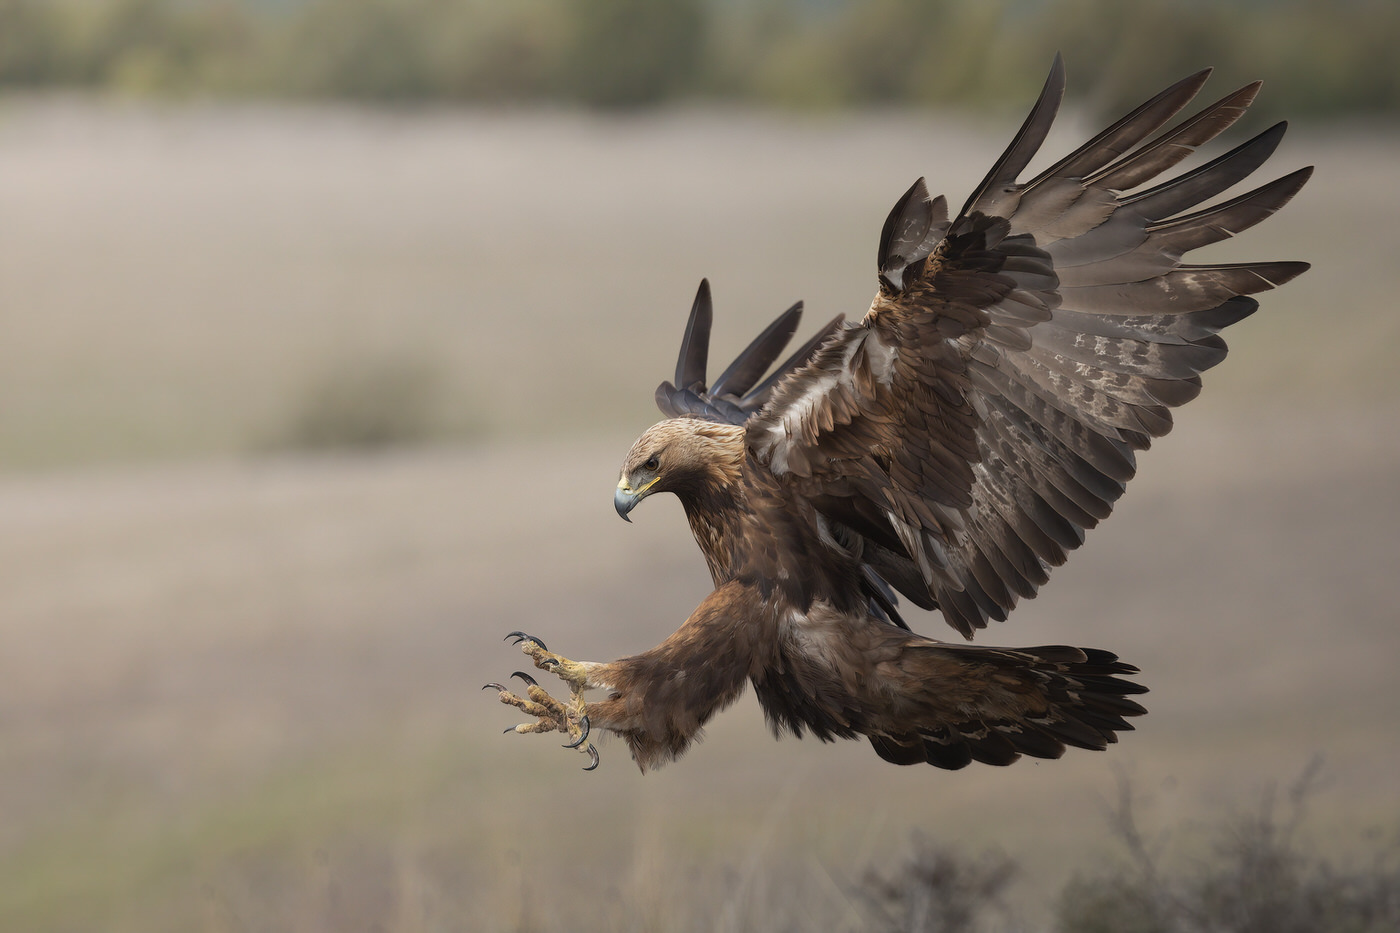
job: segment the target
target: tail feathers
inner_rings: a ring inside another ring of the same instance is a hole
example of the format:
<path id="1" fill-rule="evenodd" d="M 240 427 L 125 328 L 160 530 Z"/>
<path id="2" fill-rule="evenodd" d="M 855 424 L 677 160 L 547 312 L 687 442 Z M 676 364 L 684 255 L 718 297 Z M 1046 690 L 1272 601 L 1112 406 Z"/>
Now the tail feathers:
<path id="1" fill-rule="evenodd" d="M 1059 758 L 1068 746 L 1101 751 L 1118 740 L 1116 733 L 1134 729 L 1125 717 L 1143 715 L 1147 710 L 1128 696 L 1146 692 L 1147 688 L 1117 675 L 1137 673 L 1137 669 L 1104 650 L 1053 646 L 1007 649 L 938 644 L 921 649 L 965 664 L 968 678 L 984 686 L 968 707 L 974 716 L 949 723 L 940 715 L 929 716 L 925 723 L 908 732 L 872 734 L 868 737 L 878 756 L 900 765 L 927 763 L 948 770 L 958 770 L 975 761 L 996 766 L 1006 766 L 1024 756 L 1049 759 Z"/>

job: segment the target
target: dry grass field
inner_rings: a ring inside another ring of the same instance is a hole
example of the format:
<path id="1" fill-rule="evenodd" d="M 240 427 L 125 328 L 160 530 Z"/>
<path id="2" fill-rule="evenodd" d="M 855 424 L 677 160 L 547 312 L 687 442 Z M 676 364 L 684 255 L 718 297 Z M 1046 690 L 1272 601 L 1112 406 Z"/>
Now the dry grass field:
<path id="1" fill-rule="evenodd" d="M 629 527 L 609 502 L 621 454 L 653 417 L 651 390 L 667 373 L 698 277 L 716 288 L 718 357 L 799 296 L 815 321 L 864 311 L 883 212 L 919 173 L 959 202 L 1012 129 L 922 113 L 819 119 L 708 111 L 616 119 L 542 114 L 127 106 L 63 101 L 9 102 L 0 111 L 0 922 L 4 930 L 515 930 L 862 929 L 867 923 L 852 882 L 906 853 L 911 833 L 1014 857 L 1025 871 L 1015 915 L 1039 930 L 1064 880 L 1119 856 L 1101 813 L 1123 772 L 1143 796 L 1148 831 L 1175 857 L 1191 858 L 1205 827 L 1323 755 L 1326 780 L 1307 827 L 1339 859 L 1400 828 L 1400 690 L 1393 565 L 1400 551 L 1399 287 L 1400 139 L 1308 126 L 1284 143 L 1276 173 L 1315 161 L 1319 175 L 1285 212 L 1218 255 L 1312 260 L 1316 267 L 1231 332 L 1232 355 L 1154 451 L 1113 519 L 987 642 L 1106 646 L 1142 667 L 1151 715 L 1110 752 L 952 773 L 888 766 L 860 743 L 773 742 L 751 698 L 717 718 L 705 742 L 678 764 L 641 777 L 619 743 L 604 743 L 598 772 L 548 738 L 501 736 L 514 717 L 479 687 L 525 664 L 501 636 L 525 628 L 569 656 L 603 658 L 647 647 L 666 635 L 707 591 L 705 572 L 674 500 L 648 502 Z M 369 452 L 321 451 L 313 424 L 360 416 L 406 444 Z"/>

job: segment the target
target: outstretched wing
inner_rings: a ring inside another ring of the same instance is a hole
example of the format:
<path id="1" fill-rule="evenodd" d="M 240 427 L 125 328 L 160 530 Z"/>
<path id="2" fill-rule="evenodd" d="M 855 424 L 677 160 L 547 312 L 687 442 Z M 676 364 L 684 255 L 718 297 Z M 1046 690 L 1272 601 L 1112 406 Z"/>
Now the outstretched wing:
<path id="1" fill-rule="evenodd" d="M 1143 190 L 1146 185 L 1234 123 L 1255 97 L 1259 84 L 1244 87 L 1153 138 L 1200 91 L 1208 71 L 1175 84 L 1030 181 L 1017 180 L 1045 138 L 1064 88 L 1064 69 L 1057 56 L 1043 93 L 1010 146 L 951 223 L 942 197 L 930 200 L 922 178 L 898 201 L 881 234 L 878 258 L 879 292 L 864 319 L 843 329 L 776 386 L 766 407 L 746 423 L 750 451 L 827 517 L 835 546 L 846 547 L 919 606 L 941 609 L 950 625 L 968 636 L 1030 596 L 1110 510 L 1136 469 L 1134 453 L 1171 428 L 1171 409 L 1196 397 L 1202 372 L 1221 361 L 1227 348 L 1217 332 L 1256 310 L 1250 295 L 1285 283 L 1308 268 L 1304 262 L 1183 265 L 1182 254 L 1241 232 L 1277 210 L 1299 190 L 1312 171 L 1305 168 L 1225 202 L 1198 208 L 1256 170 L 1277 146 L 1285 127 L 1281 123 L 1202 167 Z"/>

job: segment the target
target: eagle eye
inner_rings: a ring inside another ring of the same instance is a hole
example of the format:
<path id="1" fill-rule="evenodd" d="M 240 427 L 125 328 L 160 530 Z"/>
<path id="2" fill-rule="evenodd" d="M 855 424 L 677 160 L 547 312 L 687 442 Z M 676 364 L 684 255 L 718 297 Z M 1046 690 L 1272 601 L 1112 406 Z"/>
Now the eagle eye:
<path id="1" fill-rule="evenodd" d="M 659 460 L 654 454 L 646 460 L 643 465 L 644 469 L 655 472 L 659 467 Z"/>

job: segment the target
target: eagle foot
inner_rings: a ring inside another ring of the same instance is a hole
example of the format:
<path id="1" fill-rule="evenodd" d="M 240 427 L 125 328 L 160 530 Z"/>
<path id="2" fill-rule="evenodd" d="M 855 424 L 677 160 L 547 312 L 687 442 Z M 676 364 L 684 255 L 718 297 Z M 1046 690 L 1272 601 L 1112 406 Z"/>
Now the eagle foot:
<path id="1" fill-rule="evenodd" d="M 507 639 L 515 639 L 515 644 L 519 645 L 524 653 L 532 658 L 537 668 L 556 675 L 568 685 L 577 702 L 582 703 L 581 693 L 588 684 L 588 674 L 586 665 L 562 657 L 549 651 L 542 640 L 522 632 L 516 631 L 506 636 Z"/>
<path id="2" fill-rule="evenodd" d="M 558 731 L 570 738 L 562 747 L 577 750 L 589 756 L 591 763 L 582 770 L 592 771 L 599 765 L 599 753 L 589 738 L 590 724 L 583 695 L 584 677 L 571 678 L 564 675 L 578 664 L 548 653 L 541 642 L 520 633 L 512 633 L 525 652 L 534 658 L 538 667 L 556 673 L 571 686 L 571 698 L 566 702 L 550 696 L 530 674 L 518 671 L 512 674 L 525 684 L 524 697 L 516 694 L 500 683 L 488 683 L 482 689 L 497 689 L 501 703 L 518 708 L 537 720 L 507 728 L 504 733 L 530 734 Z"/>

